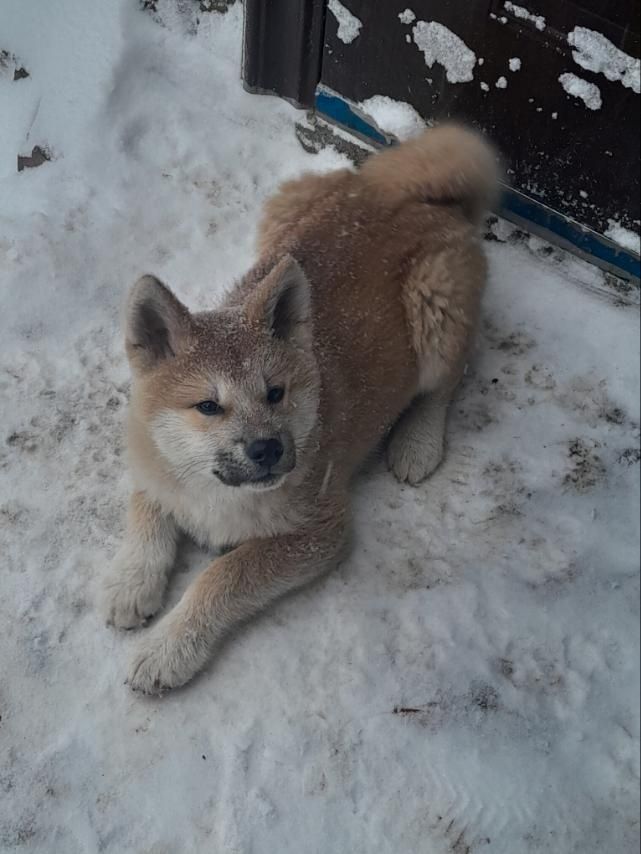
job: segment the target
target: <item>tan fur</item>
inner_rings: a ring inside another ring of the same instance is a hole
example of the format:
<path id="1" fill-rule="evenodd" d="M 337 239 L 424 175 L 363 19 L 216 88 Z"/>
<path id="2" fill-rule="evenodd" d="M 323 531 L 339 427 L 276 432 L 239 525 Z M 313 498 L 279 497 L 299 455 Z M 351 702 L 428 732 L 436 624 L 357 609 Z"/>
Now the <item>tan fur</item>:
<path id="1" fill-rule="evenodd" d="M 354 473 L 389 430 L 388 461 L 396 476 L 413 484 L 428 476 L 441 460 L 447 405 L 462 374 L 487 271 L 477 229 L 480 213 L 496 188 L 494 152 L 474 133 L 445 125 L 393 150 L 372 157 L 358 174 L 347 170 L 290 181 L 266 205 L 258 239 L 259 261 L 216 311 L 192 316 L 168 290 L 148 276 L 135 286 L 128 306 L 127 347 L 134 374 L 129 436 L 131 461 L 136 487 L 128 534 L 107 587 L 107 619 L 123 628 L 138 624 L 159 607 L 180 528 L 204 543 L 234 548 L 214 562 L 187 591 L 180 603 L 147 634 L 131 667 L 129 682 L 136 689 L 150 693 L 185 683 L 205 664 L 220 638 L 235 624 L 335 565 L 346 542 L 349 485 Z M 252 441 L 271 436 L 280 440 L 283 455 L 271 467 L 247 460 Z M 193 406 L 214 397 L 225 411 L 210 419 Z M 278 405 L 266 404 L 266 392 L 277 384 L 286 390 Z"/>

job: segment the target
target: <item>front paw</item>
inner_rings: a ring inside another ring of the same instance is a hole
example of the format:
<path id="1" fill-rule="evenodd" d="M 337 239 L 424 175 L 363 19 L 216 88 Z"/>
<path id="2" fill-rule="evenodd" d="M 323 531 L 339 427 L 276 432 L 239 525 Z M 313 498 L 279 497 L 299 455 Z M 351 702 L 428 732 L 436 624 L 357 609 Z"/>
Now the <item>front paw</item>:
<path id="1" fill-rule="evenodd" d="M 176 688 L 185 684 L 200 670 L 207 660 L 207 645 L 196 630 L 180 617 L 180 604 L 172 611 L 144 638 L 131 662 L 127 683 L 132 690 L 147 694 L 160 694 L 169 689 Z"/>
<path id="2" fill-rule="evenodd" d="M 165 585 L 165 579 L 141 570 L 139 571 L 130 570 L 115 572 L 104 584 L 102 609 L 107 623 L 121 629 L 132 629 L 145 624 L 147 620 L 161 609 Z"/>

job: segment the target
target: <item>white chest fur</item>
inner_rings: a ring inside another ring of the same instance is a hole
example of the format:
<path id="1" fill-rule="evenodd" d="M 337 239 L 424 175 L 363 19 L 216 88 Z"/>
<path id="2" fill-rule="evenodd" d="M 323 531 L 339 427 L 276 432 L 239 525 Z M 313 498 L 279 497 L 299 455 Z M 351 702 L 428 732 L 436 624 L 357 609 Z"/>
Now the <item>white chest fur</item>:
<path id="1" fill-rule="evenodd" d="M 145 491 L 149 497 L 158 502 L 167 514 L 173 516 L 180 528 L 189 534 L 199 543 L 214 548 L 229 545 L 235 545 L 253 538 L 264 538 L 293 531 L 301 522 L 302 515 L 297 509 L 286 483 L 277 490 L 254 492 L 240 488 L 223 486 L 216 483 L 185 486 L 167 481 L 151 473 L 134 469 L 134 479 L 137 487 Z"/>

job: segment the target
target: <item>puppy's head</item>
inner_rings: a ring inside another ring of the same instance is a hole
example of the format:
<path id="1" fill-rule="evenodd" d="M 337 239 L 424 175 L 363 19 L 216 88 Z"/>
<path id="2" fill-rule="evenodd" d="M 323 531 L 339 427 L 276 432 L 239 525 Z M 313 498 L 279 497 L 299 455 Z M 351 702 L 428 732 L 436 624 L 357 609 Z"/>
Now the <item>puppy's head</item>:
<path id="1" fill-rule="evenodd" d="M 318 417 L 319 373 L 313 352 L 309 283 L 295 260 L 286 257 L 253 289 L 242 305 L 194 315 L 157 279 L 146 275 L 133 286 L 126 310 L 126 347 L 135 382 L 135 419 L 141 419 L 165 464 L 177 480 L 206 488 L 215 483 L 256 490 L 277 488 L 297 465 Z"/>

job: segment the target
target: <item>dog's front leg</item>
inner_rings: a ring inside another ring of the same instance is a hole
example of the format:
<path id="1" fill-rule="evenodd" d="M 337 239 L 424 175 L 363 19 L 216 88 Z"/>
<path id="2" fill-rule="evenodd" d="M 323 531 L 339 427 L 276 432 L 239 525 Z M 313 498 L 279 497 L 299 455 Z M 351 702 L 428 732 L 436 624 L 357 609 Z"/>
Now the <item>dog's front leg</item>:
<path id="1" fill-rule="evenodd" d="M 161 620 L 144 639 L 131 664 L 128 681 L 131 688 L 146 693 L 160 693 L 165 689 L 177 687 L 187 682 L 206 664 L 220 639 L 233 627 L 256 613 L 278 597 L 305 584 L 320 574 L 332 568 L 338 560 L 344 543 L 344 527 L 342 515 L 307 527 L 302 531 L 265 540 L 250 541 L 218 559 L 193 582 L 174 609 Z"/>
<path id="2" fill-rule="evenodd" d="M 142 624 L 160 609 L 167 582 L 169 572 L 175 560 L 178 531 L 175 522 L 163 513 L 159 505 L 148 498 L 144 492 L 134 492 L 130 498 L 126 537 L 114 560 L 103 590 L 103 611 L 107 622 L 119 628 L 133 628 Z"/>

